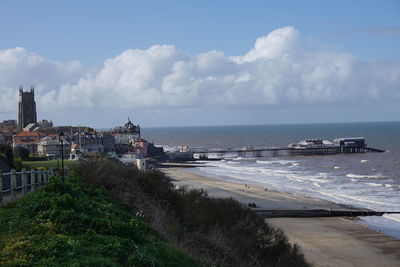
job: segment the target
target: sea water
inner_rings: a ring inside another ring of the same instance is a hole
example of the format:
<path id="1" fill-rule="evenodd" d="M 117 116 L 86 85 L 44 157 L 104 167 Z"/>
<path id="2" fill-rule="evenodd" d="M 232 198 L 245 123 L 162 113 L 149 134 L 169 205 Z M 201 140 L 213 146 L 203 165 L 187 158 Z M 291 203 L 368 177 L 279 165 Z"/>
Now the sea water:
<path id="1" fill-rule="evenodd" d="M 236 148 L 241 148 L 245 146 L 262 147 L 275 147 L 286 146 L 304 139 L 313 138 L 331 140 L 341 137 L 365 137 L 368 146 L 387 150 L 383 153 L 367 153 L 318 156 L 289 156 L 250 158 L 236 157 L 226 158 L 220 161 L 205 161 L 205 166 L 196 170 L 202 174 L 223 179 L 232 179 L 247 184 L 251 183 L 284 192 L 328 200 L 338 203 L 380 211 L 400 211 L 400 122 L 381 122 L 377 123 L 352 123 L 281 125 L 235 126 L 180 127 L 170 128 L 149 128 L 143 130 L 143 136 L 159 145 L 170 147 L 184 145 L 217 149 Z M 376 216 L 361 217 L 361 223 L 371 228 L 400 239 L 400 215 L 388 214 L 380 217 Z"/>

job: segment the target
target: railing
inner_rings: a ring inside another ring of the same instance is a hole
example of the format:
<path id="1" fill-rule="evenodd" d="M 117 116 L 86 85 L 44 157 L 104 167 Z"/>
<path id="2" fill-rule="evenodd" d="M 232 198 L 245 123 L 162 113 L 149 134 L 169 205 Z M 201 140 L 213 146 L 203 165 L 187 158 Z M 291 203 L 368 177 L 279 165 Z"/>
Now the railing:
<path id="1" fill-rule="evenodd" d="M 15 201 L 19 197 L 26 195 L 28 192 L 32 192 L 36 190 L 48 181 L 50 177 L 54 176 L 54 172 L 52 168 L 46 171 L 36 170 L 33 169 L 29 170 L 22 169 L 21 173 L 14 170 L 8 173 L 2 173 L 0 170 L 0 207 L 6 203 Z"/>

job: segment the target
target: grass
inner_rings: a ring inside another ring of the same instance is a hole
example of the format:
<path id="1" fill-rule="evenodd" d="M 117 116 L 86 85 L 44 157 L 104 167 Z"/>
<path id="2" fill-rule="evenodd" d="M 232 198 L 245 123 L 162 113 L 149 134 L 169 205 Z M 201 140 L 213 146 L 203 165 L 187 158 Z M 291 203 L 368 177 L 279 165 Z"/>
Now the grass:
<path id="1" fill-rule="evenodd" d="M 61 169 L 61 160 L 49 160 L 45 161 L 24 161 L 21 163 L 25 166 L 28 166 L 32 168 L 44 167 L 45 168 L 55 168 L 60 167 Z M 69 160 L 64 160 L 64 166 L 67 167 L 71 167 L 77 164 L 77 161 Z"/>
<path id="2" fill-rule="evenodd" d="M 197 266 L 197 263 L 181 252 L 175 249 L 170 245 L 140 217 L 134 215 L 125 207 L 106 195 L 103 190 L 90 187 L 77 176 L 72 176 L 63 184 L 58 178 L 54 178 L 41 189 L 26 196 L 0 209 L 0 266 L 193 266 Z"/>

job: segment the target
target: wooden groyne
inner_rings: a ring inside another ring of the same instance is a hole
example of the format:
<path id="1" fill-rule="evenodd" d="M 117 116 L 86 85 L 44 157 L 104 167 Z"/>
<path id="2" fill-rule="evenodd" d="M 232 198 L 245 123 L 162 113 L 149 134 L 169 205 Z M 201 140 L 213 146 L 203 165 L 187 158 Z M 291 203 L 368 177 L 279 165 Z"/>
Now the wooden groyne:
<path id="1" fill-rule="evenodd" d="M 291 217 L 296 218 L 319 217 L 347 217 L 370 216 L 381 216 L 385 214 L 400 214 L 400 212 L 384 212 L 369 210 L 354 210 L 356 209 L 348 210 L 327 210 L 323 209 L 301 210 L 269 210 L 259 209 L 255 208 L 254 211 L 259 215 L 266 218 L 272 218 Z"/>

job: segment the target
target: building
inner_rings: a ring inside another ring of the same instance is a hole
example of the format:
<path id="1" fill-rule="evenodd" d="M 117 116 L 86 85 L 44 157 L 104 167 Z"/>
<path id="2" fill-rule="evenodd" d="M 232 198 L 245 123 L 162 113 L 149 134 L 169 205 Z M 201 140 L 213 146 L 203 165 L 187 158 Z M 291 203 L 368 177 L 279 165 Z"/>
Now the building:
<path id="1" fill-rule="evenodd" d="M 104 151 L 103 140 L 102 135 L 98 134 L 94 132 L 93 133 L 87 132 L 77 132 L 65 138 L 68 140 L 73 144 L 79 145 L 78 146 L 78 148 L 80 152 L 85 153 L 101 153 Z"/>
<path id="2" fill-rule="evenodd" d="M 343 153 L 353 153 L 362 152 L 366 146 L 365 139 L 364 137 L 346 137 L 344 138 L 340 138 L 336 139 L 333 141 L 335 145 L 340 147 L 340 152 Z"/>
<path id="3" fill-rule="evenodd" d="M 364 147 L 366 146 L 365 139 L 364 137 L 347 137 L 343 138 L 339 138 L 334 140 L 334 144 L 337 145 L 347 147 Z"/>
<path id="4" fill-rule="evenodd" d="M 38 143 L 37 154 L 40 156 L 44 156 L 52 158 L 57 158 L 61 157 L 61 151 L 63 147 L 64 158 L 68 156 L 70 154 L 71 148 L 70 144 L 68 141 L 64 140 L 62 146 L 58 136 L 54 135 L 53 136 L 49 136 L 42 138 L 42 140 Z"/>
<path id="5" fill-rule="evenodd" d="M 18 121 L 19 131 L 21 131 L 30 123 L 37 123 L 36 104 L 34 98 L 34 88 L 32 85 L 30 92 L 24 92 L 22 86 L 19 89 L 19 106 Z"/>
<path id="6" fill-rule="evenodd" d="M 39 144 L 45 136 L 43 133 L 39 132 L 21 132 L 13 136 L 13 147 L 17 147 L 18 146 L 23 147 L 29 150 L 31 154 L 35 154 L 36 155 L 38 151 L 38 146 Z"/>
<path id="7" fill-rule="evenodd" d="M 2 136 L 3 143 L 5 144 L 12 145 L 13 141 L 13 135 L 14 135 L 18 132 L 17 129 L 13 130 L 14 129 L 2 128 L 4 129 L 0 129 L 0 132 Z"/>
<path id="8" fill-rule="evenodd" d="M 136 155 L 137 153 L 138 158 L 146 158 L 148 154 L 148 142 L 146 140 L 142 139 L 138 139 L 134 141 L 134 146 L 136 150 Z"/>
<path id="9" fill-rule="evenodd" d="M 119 154 L 121 154 L 135 152 L 134 141 L 140 139 L 141 134 L 140 131 L 140 127 L 139 125 L 135 125 L 134 126 L 128 116 L 128 119 L 125 124 L 124 126 L 119 126 L 112 129 L 111 130 L 110 134 L 114 137 L 115 147 L 115 151 Z"/>
<path id="10" fill-rule="evenodd" d="M 13 140 L 12 139 L 13 135 L 17 133 L 18 133 L 18 125 L 16 120 L 5 120 L 1 122 L 0 123 L 0 135 L 2 135 L 2 141 L 0 141 L 2 143 L 12 145 Z"/>
<path id="11" fill-rule="evenodd" d="M 140 126 L 138 125 L 133 125 L 129 118 L 123 127 L 122 126 L 116 127 L 111 130 L 111 134 L 114 136 L 116 145 L 117 144 L 127 144 L 132 143 L 132 140 L 140 139 L 141 133 Z"/>
<path id="12" fill-rule="evenodd" d="M 115 137 L 109 133 L 103 132 L 105 133 L 101 133 L 100 135 L 102 139 L 102 141 L 104 152 L 114 152 L 115 150 Z"/>
<path id="13" fill-rule="evenodd" d="M 42 120 L 39 122 L 38 121 L 38 126 L 39 126 L 41 130 L 45 130 L 53 128 L 53 122 L 50 120 L 51 121 L 47 120 L 44 119 Z"/>
<path id="14" fill-rule="evenodd" d="M 15 120 L 5 120 L 1 122 L 0 123 L 0 128 L 15 127 L 19 126 L 17 125 L 17 121 Z"/>
<path id="15" fill-rule="evenodd" d="M 33 131 L 39 131 L 40 129 L 40 128 L 37 123 L 30 123 L 28 124 L 21 130 L 26 132 Z"/>
<path id="16" fill-rule="evenodd" d="M 94 129 L 86 126 L 53 126 L 49 127 L 54 123 L 51 121 L 46 121 L 49 122 L 45 124 L 46 120 L 42 120 L 42 121 L 38 123 L 40 127 L 40 131 L 47 134 L 58 134 L 62 132 L 64 133 L 66 137 L 68 136 L 72 136 L 73 134 L 78 133 L 85 132 L 94 133 L 95 131 Z"/>
<path id="17" fill-rule="evenodd" d="M 70 160 L 73 160 L 78 161 L 83 159 L 83 153 L 76 149 L 71 149 L 70 158 Z"/>

